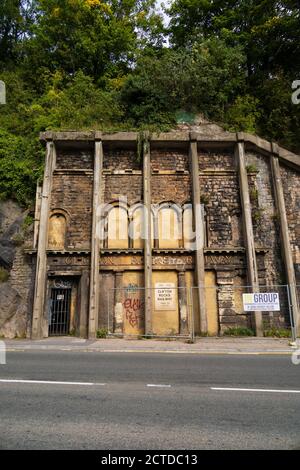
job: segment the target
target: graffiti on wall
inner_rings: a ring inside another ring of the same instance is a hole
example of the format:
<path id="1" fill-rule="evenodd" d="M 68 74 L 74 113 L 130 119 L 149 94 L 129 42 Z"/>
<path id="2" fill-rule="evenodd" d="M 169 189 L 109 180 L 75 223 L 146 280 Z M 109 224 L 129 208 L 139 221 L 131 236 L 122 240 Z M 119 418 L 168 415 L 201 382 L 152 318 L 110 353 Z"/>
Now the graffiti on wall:
<path id="1" fill-rule="evenodd" d="M 137 327 L 142 318 L 143 309 L 144 307 L 144 303 L 140 296 L 140 292 L 136 284 L 129 284 L 125 289 L 126 296 L 123 304 L 126 319 L 132 328 Z"/>

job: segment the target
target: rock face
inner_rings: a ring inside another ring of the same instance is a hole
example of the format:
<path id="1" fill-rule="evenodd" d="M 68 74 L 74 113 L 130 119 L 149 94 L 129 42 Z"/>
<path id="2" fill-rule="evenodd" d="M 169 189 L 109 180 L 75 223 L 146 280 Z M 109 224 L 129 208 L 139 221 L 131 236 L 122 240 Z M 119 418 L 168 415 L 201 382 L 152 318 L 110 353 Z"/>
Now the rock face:
<path id="1" fill-rule="evenodd" d="M 0 266 L 10 269 L 13 263 L 15 252 L 15 245 L 14 237 L 19 233 L 23 220 L 24 216 L 22 213 L 22 211 L 18 205 L 12 201 L 6 201 L 0 203 Z"/>
<path id="2" fill-rule="evenodd" d="M 26 333 L 26 307 L 23 302 L 22 298 L 15 289 L 11 287 L 9 282 L 0 284 L 0 303 L 1 307 L 0 314 L 0 332 L 1 336 L 8 338 L 20 337 L 24 337 Z"/>
<path id="3" fill-rule="evenodd" d="M 16 283 L 15 268 L 16 263 L 18 264 L 22 255 L 22 247 L 16 243 L 16 236 L 20 235 L 24 218 L 27 214 L 17 204 L 12 201 L 0 202 L 0 268 L 5 269 L 9 274 L 9 279 L 5 282 L 0 282 L 0 335 L 7 338 L 22 337 L 26 336 L 26 329 L 28 302 L 28 296 L 24 295 L 22 287 Z"/>

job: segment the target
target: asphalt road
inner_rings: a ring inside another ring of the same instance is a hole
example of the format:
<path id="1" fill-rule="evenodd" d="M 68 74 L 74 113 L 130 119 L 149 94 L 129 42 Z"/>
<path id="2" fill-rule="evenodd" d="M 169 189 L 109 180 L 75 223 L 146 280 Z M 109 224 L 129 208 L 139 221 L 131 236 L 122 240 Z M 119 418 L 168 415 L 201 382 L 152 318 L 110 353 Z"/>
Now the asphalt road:
<path id="1" fill-rule="evenodd" d="M 59 351 L 8 352 L 6 365 L 0 365 L 0 449 L 233 449 L 300 449 L 300 393 L 292 393 L 300 390 L 300 366 L 292 365 L 290 356 L 273 356 L 217 355 L 108 353 Z"/>

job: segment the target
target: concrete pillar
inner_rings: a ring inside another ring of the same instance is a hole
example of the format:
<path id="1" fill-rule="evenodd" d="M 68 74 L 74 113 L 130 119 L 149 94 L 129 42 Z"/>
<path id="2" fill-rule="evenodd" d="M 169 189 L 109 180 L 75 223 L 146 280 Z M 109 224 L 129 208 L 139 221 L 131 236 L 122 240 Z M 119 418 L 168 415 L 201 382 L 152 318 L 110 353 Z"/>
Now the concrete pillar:
<path id="1" fill-rule="evenodd" d="M 79 292 L 80 304 L 79 319 L 78 332 L 80 337 L 86 338 L 88 334 L 88 298 L 87 294 L 89 286 L 89 271 L 83 271 L 81 277 L 79 285 Z"/>
<path id="2" fill-rule="evenodd" d="M 114 311 L 114 333 L 123 333 L 123 325 L 124 321 L 123 314 L 123 301 L 124 297 L 123 282 L 123 272 L 116 272 L 115 277 L 115 288 Z"/>
<path id="3" fill-rule="evenodd" d="M 145 298 L 145 334 L 152 334 L 152 256 L 151 233 L 151 176 L 150 153 L 150 141 L 145 139 L 143 149 L 143 187 L 144 209 L 144 276 Z"/>
<path id="4" fill-rule="evenodd" d="M 39 182 L 37 183 L 36 192 L 35 210 L 34 229 L 34 234 L 33 249 L 37 249 L 40 219 L 41 208 L 42 194 L 42 187 Z"/>
<path id="5" fill-rule="evenodd" d="M 94 169 L 93 188 L 93 206 L 92 227 L 91 250 L 91 263 L 90 286 L 89 309 L 89 317 L 88 338 L 95 338 L 98 326 L 99 304 L 99 272 L 100 250 L 100 239 L 99 235 L 100 225 L 100 208 L 101 188 L 103 161 L 103 149 L 101 141 L 96 141 L 95 144 Z"/>
<path id="6" fill-rule="evenodd" d="M 198 158 L 197 143 L 196 136 L 195 138 L 191 132 L 190 137 L 190 168 L 192 180 L 193 200 L 193 208 L 196 237 L 195 260 L 195 269 L 197 290 L 200 314 L 200 330 L 202 334 L 207 334 L 207 317 L 205 297 L 205 270 L 204 247 L 204 223 L 200 199 L 199 165 Z"/>
<path id="7" fill-rule="evenodd" d="M 243 226 L 244 242 L 246 251 L 247 263 L 247 270 L 248 282 L 250 285 L 253 292 L 259 291 L 259 285 L 257 263 L 255 249 L 250 200 L 249 194 L 248 179 L 245 162 L 245 157 L 244 142 L 238 142 L 236 146 L 236 156 L 238 167 L 240 192 L 242 208 Z M 255 312 L 252 315 L 252 322 L 254 325 L 257 336 L 263 336 L 263 331 L 262 312 Z"/>
<path id="8" fill-rule="evenodd" d="M 185 271 L 179 271 L 178 274 L 178 294 L 179 304 L 180 326 L 180 334 L 185 335 L 189 334 L 189 323 L 187 293 L 187 291 L 185 275 Z"/>
<path id="9" fill-rule="evenodd" d="M 33 308 L 32 327 L 31 335 L 32 339 L 36 339 L 48 336 L 48 325 L 44 310 L 45 308 L 45 296 L 47 277 L 47 257 L 46 253 L 48 240 L 48 230 L 49 216 L 50 200 L 52 184 L 53 174 L 56 164 L 56 153 L 54 144 L 52 141 L 47 143 L 45 167 L 41 200 L 39 230 L 37 248 L 36 271 Z"/>
<path id="10" fill-rule="evenodd" d="M 300 331 L 300 316 L 299 307 L 297 299 L 296 284 L 295 273 L 291 248 L 289 236 L 288 223 L 286 212 L 285 202 L 278 157 L 274 156 L 271 157 L 271 167 L 275 200 L 279 218 L 281 239 L 281 249 L 284 261 L 287 281 L 289 285 L 293 316 L 297 329 L 298 335 Z M 277 151 L 273 144 L 274 153 Z"/>

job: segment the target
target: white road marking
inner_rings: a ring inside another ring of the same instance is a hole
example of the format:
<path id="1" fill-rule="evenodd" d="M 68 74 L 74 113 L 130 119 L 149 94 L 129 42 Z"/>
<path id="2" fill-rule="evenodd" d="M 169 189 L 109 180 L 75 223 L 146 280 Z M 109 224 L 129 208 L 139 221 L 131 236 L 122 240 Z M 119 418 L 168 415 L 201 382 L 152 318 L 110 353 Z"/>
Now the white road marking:
<path id="1" fill-rule="evenodd" d="M 14 379 L 0 379 L 1 384 L 2 383 L 17 383 L 34 384 L 38 384 L 59 385 L 71 385 L 88 386 L 92 386 L 97 385 L 97 386 L 101 385 L 102 386 L 106 385 L 105 383 L 101 383 L 81 382 L 71 382 L 55 381 L 35 380 Z"/>
<path id="2" fill-rule="evenodd" d="M 151 387 L 164 388 L 171 388 L 171 385 L 167 384 L 147 384 L 147 387 Z"/>
<path id="3" fill-rule="evenodd" d="M 300 393 L 300 390 L 296 390 L 276 389 L 262 389 L 242 388 L 235 388 L 215 387 L 211 387 L 211 390 L 222 391 L 237 391 L 254 392 L 273 393 Z"/>

